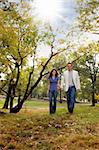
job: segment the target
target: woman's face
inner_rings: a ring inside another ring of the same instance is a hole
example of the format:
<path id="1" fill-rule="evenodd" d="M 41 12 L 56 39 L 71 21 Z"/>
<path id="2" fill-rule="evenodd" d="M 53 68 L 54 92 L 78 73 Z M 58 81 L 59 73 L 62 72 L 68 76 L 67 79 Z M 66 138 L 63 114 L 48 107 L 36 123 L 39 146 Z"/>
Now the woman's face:
<path id="1" fill-rule="evenodd" d="M 55 76 L 56 75 L 56 71 L 54 70 L 53 69 L 52 75 Z"/>

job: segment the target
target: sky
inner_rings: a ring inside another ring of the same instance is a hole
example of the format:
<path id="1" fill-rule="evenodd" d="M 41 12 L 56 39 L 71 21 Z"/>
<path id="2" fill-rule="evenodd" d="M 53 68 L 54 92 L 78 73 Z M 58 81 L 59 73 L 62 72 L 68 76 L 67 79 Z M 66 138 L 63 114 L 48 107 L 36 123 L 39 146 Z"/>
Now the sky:
<path id="1" fill-rule="evenodd" d="M 70 28 L 74 25 L 77 19 L 78 14 L 77 13 L 75 8 L 76 6 L 76 0 L 49 0 L 52 1 L 58 1 L 60 6 L 57 7 L 61 7 L 61 10 L 59 10 L 58 14 L 50 23 L 50 25 L 54 28 L 52 29 L 57 29 L 57 27 L 60 31 L 61 29 L 65 32 L 68 32 Z M 38 48 L 38 52 L 40 57 L 48 57 L 50 52 L 50 48 L 49 47 L 44 45 L 44 44 L 40 45 Z M 85 39 L 86 38 L 88 37 L 89 41 L 91 40 L 95 40 L 99 39 L 99 35 L 96 35 L 88 33 L 84 33 L 84 36 L 82 37 L 80 42 L 82 43 L 84 42 L 83 40 L 85 35 Z M 41 2 L 45 1 L 46 4 L 44 5 L 47 5 L 46 1 L 47 3 L 48 1 L 46 0 L 33 0 L 40 3 Z M 8 0 L 11 2 L 18 2 L 21 0 Z M 60 37 L 61 37 L 61 35 L 57 35 Z M 46 7 L 48 6 L 44 7 L 44 10 Z M 42 18 L 41 18 L 42 20 L 44 19 Z M 42 12 L 45 13 L 47 12 Z M 76 36 L 75 39 L 76 41 Z M 30 1 L 32 0 L 28 0 Z M 42 11 L 41 9 L 40 11 Z M 45 15 L 44 13 L 43 15 Z"/>
<path id="2" fill-rule="evenodd" d="M 64 19 L 63 21 L 62 18 L 57 17 L 52 24 L 55 26 L 61 26 L 61 25 L 63 22 L 65 26 L 70 26 L 73 22 L 77 14 L 75 10 L 75 7 L 74 9 L 76 2 L 75 4 L 75 0 L 56 0 L 62 2 L 60 3 L 62 8 L 62 12 L 60 12 L 60 14 Z M 17 2 L 17 3 L 21 0 L 9 0 L 9 2 Z"/>
<path id="3" fill-rule="evenodd" d="M 58 0 L 56 1 L 61 1 L 60 6 L 61 4 L 61 9 L 59 13 L 60 16 L 57 16 L 51 23 L 50 21 L 50 25 L 51 25 L 53 29 L 57 29 L 58 27 L 58 29 L 63 31 L 66 32 L 70 30 L 68 29 L 70 29 L 78 14 L 76 13 L 75 6 L 76 5 L 75 0 Z M 38 49 L 39 51 L 39 55 L 42 57 L 46 56 L 47 58 L 49 55 L 50 51 L 50 47 L 42 45 L 42 47 L 41 45 Z M 57 35 L 61 38 L 62 35 Z"/>

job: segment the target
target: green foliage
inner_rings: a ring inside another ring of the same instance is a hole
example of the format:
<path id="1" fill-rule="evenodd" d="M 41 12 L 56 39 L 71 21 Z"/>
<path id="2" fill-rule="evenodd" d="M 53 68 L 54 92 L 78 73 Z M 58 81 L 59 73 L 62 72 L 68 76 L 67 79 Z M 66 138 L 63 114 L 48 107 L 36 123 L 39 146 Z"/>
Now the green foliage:
<path id="1" fill-rule="evenodd" d="M 16 7 L 10 10 L 5 11 L 2 9 L 0 9 L 0 35 L 1 33 L 0 39 L 1 43 L 0 50 L 0 64 L 1 64 L 0 68 L 0 72 L 2 72 L 5 74 L 5 78 L 6 82 L 5 90 L 7 90 L 6 88 L 8 85 L 11 78 L 17 78 L 17 69 L 18 65 L 20 66 L 19 68 L 21 73 L 20 76 L 20 80 L 18 86 L 19 84 L 18 90 L 20 89 L 22 89 L 21 93 L 21 95 L 23 91 L 25 91 L 26 86 L 27 82 L 27 76 L 28 78 L 27 71 L 25 74 L 25 71 L 27 70 L 23 69 L 27 67 L 28 60 L 28 56 L 29 57 L 34 55 L 35 47 L 37 43 L 37 41 L 38 31 L 35 23 L 33 23 L 34 18 L 30 15 L 29 17 L 29 9 L 30 9 L 26 2 L 25 4 L 20 4 L 20 9 L 21 11 Z M 1 83 L 0 84 L 2 84 L 1 87 L 5 84 L 3 83 L 5 82 Z M 23 84 L 23 80 L 24 80 L 24 84 Z M 23 86 L 23 89 L 22 88 L 22 84 Z M 29 71 L 28 72 L 29 74 Z"/>
<path id="2" fill-rule="evenodd" d="M 77 69 L 80 75 L 81 85 L 81 91 L 82 92 L 78 93 L 77 97 L 78 95 L 78 100 L 86 100 L 86 99 L 90 101 L 91 101 L 92 98 L 90 97 L 92 97 L 91 94 L 93 90 L 92 87 L 92 81 L 90 73 L 93 73 L 89 71 L 91 70 L 87 67 L 87 62 L 88 64 L 87 60 L 88 58 L 88 61 L 93 61 L 94 58 L 95 60 L 95 56 L 98 55 L 99 50 L 99 46 L 98 42 L 92 42 L 94 43 L 90 43 L 88 46 L 84 47 L 82 46 L 77 50 L 79 51 L 76 51 L 70 55 L 70 59 L 71 58 L 75 60 L 76 58 L 80 58 L 78 60 L 77 59 L 75 63 L 74 61 L 74 68 L 76 71 Z M 98 76 L 95 84 L 95 92 L 96 94 L 96 90 L 97 92 L 99 87 L 98 82 Z M 96 69 L 98 72 L 97 68 L 98 69 L 96 65 L 97 61 L 96 59 L 95 61 L 95 65 L 93 66 L 95 70 Z"/>
<path id="3" fill-rule="evenodd" d="M 26 65 L 27 57 L 29 55 L 33 53 L 33 47 L 35 47 L 35 40 L 37 33 L 36 26 L 34 25 L 32 25 L 32 20 L 28 16 L 24 18 L 24 17 L 20 16 L 19 12 L 18 11 L 13 9 L 12 11 L 6 11 L 0 10 L 0 14 L 1 18 L 0 19 L 0 29 L 1 35 L 0 39 L 1 43 L 0 57 L 1 57 L 0 61 L 2 65 L 1 71 L 6 73 L 11 72 L 15 69 L 16 61 L 19 65 L 20 64 L 21 58 L 22 56 L 22 58 L 26 57 L 23 62 L 23 65 Z M 23 16 L 25 15 L 24 13 L 26 13 L 24 9 L 23 14 Z"/>
<path id="4" fill-rule="evenodd" d="M 98 0 L 77 0 L 78 4 L 78 9 L 77 9 L 80 14 L 79 18 L 78 16 L 79 22 L 79 26 L 81 29 L 82 30 L 91 32 L 97 34 L 99 34 L 98 21 L 99 4 Z"/>

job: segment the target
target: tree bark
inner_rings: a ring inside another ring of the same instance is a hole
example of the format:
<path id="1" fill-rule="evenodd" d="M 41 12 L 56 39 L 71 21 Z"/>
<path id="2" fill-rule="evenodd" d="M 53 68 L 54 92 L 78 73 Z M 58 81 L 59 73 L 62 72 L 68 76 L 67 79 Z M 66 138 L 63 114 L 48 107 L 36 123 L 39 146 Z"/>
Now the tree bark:
<path id="1" fill-rule="evenodd" d="M 7 93 L 5 102 L 3 108 L 4 109 L 8 109 L 9 102 L 10 98 L 11 90 L 11 79 L 9 84 Z"/>
<path id="2" fill-rule="evenodd" d="M 62 103 L 62 90 L 60 88 L 60 103 Z M 61 68 L 60 79 L 60 86 L 61 84 L 61 80 L 62 70 Z"/>
<path id="3" fill-rule="evenodd" d="M 9 95 L 7 94 L 5 102 L 2 109 L 8 109 L 9 99 Z"/>
<path id="4" fill-rule="evenodd" d="M 19 103 L 14 107 L 10 109 L 10 113 L 18 113 L 21 109 L 23 105 L 23 102 L 25 101 L 20 101 L 20 103 Z"/>
<path id="5" fill-rule="evenodd" d="M 95 93 L 94 82 L 92 84 L 92 106 L 95 106 Z"/>

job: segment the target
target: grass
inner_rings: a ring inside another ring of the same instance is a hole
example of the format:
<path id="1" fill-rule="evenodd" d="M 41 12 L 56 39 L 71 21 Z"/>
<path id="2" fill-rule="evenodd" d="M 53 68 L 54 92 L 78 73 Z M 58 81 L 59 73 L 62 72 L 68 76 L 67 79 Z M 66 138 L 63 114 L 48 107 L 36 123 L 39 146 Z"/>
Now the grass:
<path id="1" fill-rule="evenodd" d="M 26 101 L 25 105 L 21 111 L 19 113 L 15 114 L 9 114 L 8 112 L 5 114 L 1 114 L 0 117 L 0 150 L 13 150 L 11 149 L 18 150 L 81 150 L 99 150 L 99 108 L 98 104 L 96 107 L 91 107 L 87 105 L 82 105 L 76 104 L 74 114 L 71 115 L 67 113 L 66 103 L 60 104 L 58 104 L 57 112 L 53 115 L 49 115 L 48 104 L 49 106 L 48 102 L 42 101 L 41 102 L 37 101 Z M 3 104 L 0 104 L 1 108 Z"/>
<path id="2" fill-rule="evenodd" d="M 4 102 L 5 101 L 0 99 L 0 108 L 2 108 L 4 103 Z"/>

